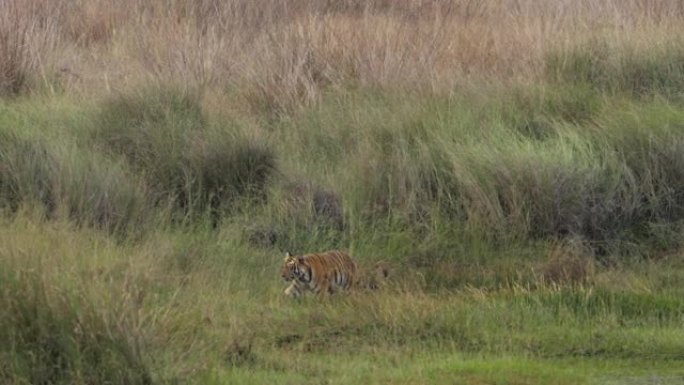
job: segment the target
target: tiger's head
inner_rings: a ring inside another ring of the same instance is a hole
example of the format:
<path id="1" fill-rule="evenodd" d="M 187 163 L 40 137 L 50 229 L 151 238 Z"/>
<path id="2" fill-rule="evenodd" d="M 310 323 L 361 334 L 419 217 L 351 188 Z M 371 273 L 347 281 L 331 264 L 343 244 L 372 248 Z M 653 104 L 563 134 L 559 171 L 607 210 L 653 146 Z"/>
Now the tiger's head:
<path id="1" fill-rule="evenodd" d="M 301 277 L 302 273 L 301 263 L 304 258 L 292 255 L 287 251 L 282 268 L 281 273 L 281 277 L 286 281 L 292 281 Z"/>

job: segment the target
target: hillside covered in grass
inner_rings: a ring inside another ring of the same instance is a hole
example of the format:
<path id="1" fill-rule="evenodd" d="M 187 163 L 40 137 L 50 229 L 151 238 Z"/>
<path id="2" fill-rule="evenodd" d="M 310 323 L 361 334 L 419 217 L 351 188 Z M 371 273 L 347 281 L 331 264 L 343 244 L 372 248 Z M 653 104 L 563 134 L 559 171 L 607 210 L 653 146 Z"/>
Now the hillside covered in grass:
<path id="1" fill-rule="evenodd" d="M 491 1 L 243 0 L 226 1 L 0 0 L 0 382 L 21 384 L 310 383 L 419 383 L 514 384 L 676 383 L 684 378 L 684 137 L 684 4 L 674 0 Z M 278 271 L 286 250 L 299 254 L 344 248 L 356 259 L 366 280 L 377 261 L 389 266 L 390 275 L 378 291 L 358 290 L 348 296 L 288 301 Z"/>

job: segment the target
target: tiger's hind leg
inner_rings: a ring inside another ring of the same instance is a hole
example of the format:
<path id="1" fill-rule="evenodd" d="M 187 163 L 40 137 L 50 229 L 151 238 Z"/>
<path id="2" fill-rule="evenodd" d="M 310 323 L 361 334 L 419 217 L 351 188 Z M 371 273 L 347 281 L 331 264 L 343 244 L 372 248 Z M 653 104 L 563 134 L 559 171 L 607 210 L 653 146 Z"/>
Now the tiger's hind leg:
<path id="1" fill-rule="evenodd" d="M 334 289 L 328 277 L 325 277 L 318 285 L 317 289 L 319 289 L 317 293 L 321 298 L 329 296 L 333 293 Z"/>

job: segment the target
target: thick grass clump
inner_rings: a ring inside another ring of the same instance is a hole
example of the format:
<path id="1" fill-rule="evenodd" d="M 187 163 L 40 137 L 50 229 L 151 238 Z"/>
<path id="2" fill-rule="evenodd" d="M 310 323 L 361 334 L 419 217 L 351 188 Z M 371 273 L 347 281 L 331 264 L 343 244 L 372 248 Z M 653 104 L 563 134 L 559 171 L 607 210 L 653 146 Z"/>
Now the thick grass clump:
<path id="1" fill-rule="evenodd" d="M 139 233 L 145 230 L 155 219 L 155 215 L 151 210 L 151 206 L 146 187 L 141 181 L 121 164 L 91 152 L 67 147 L 60 150 L 58 155 L 59 168 L 55 177 L 58 191 L 60 210 L 76 223 L 103 229 L 113 233 L 123 234 L 128 232 Z"/>
<path id="2" fill-rule="evenodd" d="M 50 212 L 56 205 L 56 194 L 54 190 L 54 172 L 55 160 L 45 144 L 39 140 L 33 140 L 23 137 L 14 131 L 5 128 L 0 131 L 0 202 L 2 207 L 14 212 L 22 202 L 33 202 L 41 204 Z"/>
<path id="3" fill-rule="evenodd" d="M 51 89 L 57 82 L 56 71 L 52 61 L 56 48 L 60 45 L 58 35 L 59 27 L 55 16 L 60 10 L 52 3 L 43 3 L 34 0 L 26 1 L 7 0 L 0 3 L 0 98 L 13 97 L 25 92 L 34 90 L 44 85 Z"/>
<path id="4" fill-rule="evenodd" d="M 263 143 L 244 137 L 237 126 L 217 127 L 208 125 L 198 100 L 190 94 L 172 89 L 146 90 L 135 95 L 121 95 L 104 104 L 95 133 L 96 142 L 111 155 L 123 157 L 129 166 L 147 182 L 153 202 L 170 203 L 182 209 L 184 213 L 209 211 L 216 212 L 227 207 L 238 198 L 265 197 L 266 183 L 276 168 L 276 155 Z"/>
<path id="5" fill-rule="evenodd" d="M 26 37 L 23 31 L 13 31 L 10 26 L 7 19 L 3 18 L 4 22 L 0 28 L 0 45 L 1 49 L 0 53 L 3 58 L 0 62 L 0 96 L 15 95 L 25 87 L 27 80 L 26 61 L 28 56 L 26 42 Z"/>
<path id="6" fill-rule="evenodd" d="M 141 226 L 148 218 L 147 204 L 148 200 L 143 186 L 120 165 L 66 141 L 49 143 L 41 139 L 20 133 L 16 130 L 4 128 L 0 133 L 0 207 L 11 213 L 23 206 L 39 207 L 48 218 L 64 215 L 78 223 L 89 226 L 93 226 L 113 232 L 121 232 L 136 227 L 137 231 L 142 230 Z"/>
<path id="7" fill-rule="evenodd" d="M 2 10 L 0 17 L 0 58 L 0 96 L 14 96 L 26 88 L 29 78 L 33 74 L 31 70 L 31 58 L 29 41 L 31 37 L 33 20 L 24 14 L 25 10 L 16 2 L 7 1 L 0 4 L 0 10 Z"/>
<path id="8" fill-rule="evenodd" d="M 93 384 L 107 382 L 135 384 L 151 384 L 150 372 L 141 359 L 136 342 L 127 328 L 131 326 L 121 322 L 112 309 L 98 309 L 79 293 L 73 291 L 52 286 L 34 272 L 19 270 L 11 274 L 4 273 L 0 280 L 1 326 L 0 337 L 0 354 L 3 358 L 0 367 L 0 380 L 12 383 L 54 384 L 67 383 Z"/>
<path id="9" fill-rule="evenodd" d="M 559 52 L 551 52 L 546 59 L 546 73 L 548 78 L 578 84 L 585 84 L 601 91 L 626 93 L 638 97 L 645 96 L 662 95 L 681 101 L 684 87 L 684 46 L 680 40 L 674 40 L 658 46 L 645 49 L 639 49 L 632 47 L 614 47 L 604 43 L 598 42 L 578 47 L 572 50 Z"/>
<path id="10" fill-rule="evenodd" d="M 75 231 L 61 225 L 39 229 L 31 224 L 36 218 L 23 213 L 14 221 L 3 220 L 0 235 L 3 246 L 0 255 L 0 381 L 4 383 L 59 384 L 92 384 L 105 383 L 150 384 L 152 379 L 149 367 L 143 358 L 141 332 L 131 288 L 138 287 L 136 281 L 124 285 L 114 284 L 105 277 L 112 272 L 104 262 L 113 250 L 96 234 L 87 241 L 74 236 Z M 13 231 L 8 230 L 8 223 L 14 223 Z M 98 271 L 93 270 L 93 266 L 100 266 Z"/>
<path id="11" fill-rule="evenodd" d="M 510 94 L 500 100 L 501 116 L 505 125 L 518 130 L 522 134 L 532 139 L 541 140 L 553 138 L 557 132 L 558 123 L 567 123 L 581 125 L 590 124 L 592 119 L 601 113 L 605 106 L 599 92 L 584 84 L 565 84 L 561 85 L 530 86 L 513 88 Z"/>

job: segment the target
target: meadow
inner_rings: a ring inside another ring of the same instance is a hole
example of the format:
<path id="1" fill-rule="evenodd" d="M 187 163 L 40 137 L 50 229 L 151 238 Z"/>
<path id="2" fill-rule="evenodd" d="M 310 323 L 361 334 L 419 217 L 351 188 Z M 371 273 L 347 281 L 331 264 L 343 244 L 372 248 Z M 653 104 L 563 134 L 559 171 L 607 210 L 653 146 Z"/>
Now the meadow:
<path id="1" fill-rule="evenodd" d="M 678 384 L 684 381 L 684 5 L 679 0 L 553 0 L 542 2 L 530 0 L 228 0 L 0 0 L 0 383 L 17 384 L 321 384 Z M 279 271 L 285 252 L 304 253 L 345 249 L 358 261 L 363 279 L 372 279 L 374 263 L 384 263 L 391 272 L 377 290 L 357 289 L 348 295 L 288 300 Z"/>

